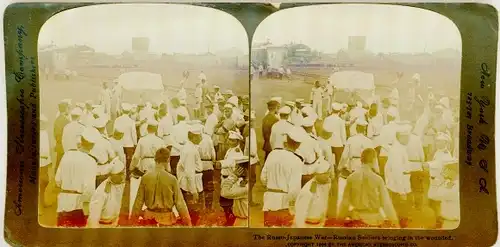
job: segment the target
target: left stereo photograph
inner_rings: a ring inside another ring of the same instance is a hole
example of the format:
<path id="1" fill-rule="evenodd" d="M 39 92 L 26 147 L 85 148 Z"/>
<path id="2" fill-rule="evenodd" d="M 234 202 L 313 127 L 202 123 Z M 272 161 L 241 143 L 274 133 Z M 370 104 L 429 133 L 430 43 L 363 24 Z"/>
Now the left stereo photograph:
<path id="1" fill-rule="evenodd" d="M 51 17 L 40 30 L 38 41 L 38 62 L 40 90 L 40 157 L 38 222 L 43 227 L 72 227 L 95 228 L 129 227 L 246 227 L 248 216 L 249 159 L 248 148 L 249 120 L 253 114 L 249 107 L 249 46 L 247 34 L 242 24 L 230 14 L 209 7 L 175 4 L 121 4 L 87 6 L 66 10 Z"/>

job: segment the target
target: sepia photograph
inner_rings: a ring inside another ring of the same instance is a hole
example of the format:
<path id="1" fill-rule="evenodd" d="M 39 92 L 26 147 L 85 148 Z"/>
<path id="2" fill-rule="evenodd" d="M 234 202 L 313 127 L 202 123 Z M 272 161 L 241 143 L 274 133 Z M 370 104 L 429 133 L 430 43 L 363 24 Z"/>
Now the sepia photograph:
<path id="1" fill-rule="evenodd" d="M 39 202 L 38 223 L 45 227 L 111 228 L 116 227 L 236 227 L 248 226 L 248 193 L 250 184 L 249 139 L 250 118 L 256 115 L 249 109 L 249 49 L 247 33 L 239 21 L 230 14 L 212 8 L 177 4 L 102 4 L 65 10 L 54 15 L 41 28 L 38 41 L 38 64 L 40 79 L 40 133 Z"/>
<path id="2" fill-rule="evenodd" d="M 459 30 L 450 19 L 432 11 L 404 6 L 364 4 L 325 4 L 280 10 L 271 15 L 259 24 L 253 36 L 251 51 L 251 104 L 255 112 L 255 121 L 252 125 L 254 147 L 250 164 L 256 166 L 256 182 L 250 192 L 250 226 L 256 228 L 271 227 L 319 228 L 324 227 L 347 228 L 380 228 L 448 230 L 457 228 L 460 224 L 459 145 L 459 109 L 462 42 Z"/>

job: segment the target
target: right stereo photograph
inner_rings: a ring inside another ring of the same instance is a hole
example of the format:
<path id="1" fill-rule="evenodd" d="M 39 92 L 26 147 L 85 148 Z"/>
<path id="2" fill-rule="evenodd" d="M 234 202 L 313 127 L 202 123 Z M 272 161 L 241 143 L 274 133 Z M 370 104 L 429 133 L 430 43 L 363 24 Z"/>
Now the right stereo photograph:
<path id="1" fill-rule="evenodd" d="M 458 29 L 451 20 L 437 13 L 413 7 L 371 4 L 325 4 L 279 10 L 260 23 L 253 36 L 251 51 L 251 106 L 255 112 L 252 134 L 256 144 L 251 151 L 251 162 L 256 168 L 256 184 L 251 188 L 250 215 L 250 228 L 274 227 L 313 228 L 329 227 L 340 228 L 374 228 L 448 230 L 457 228 L 460 223 L 460 195 L 458 155 L 459 143 L 459 110 L 462 40 Z"/>

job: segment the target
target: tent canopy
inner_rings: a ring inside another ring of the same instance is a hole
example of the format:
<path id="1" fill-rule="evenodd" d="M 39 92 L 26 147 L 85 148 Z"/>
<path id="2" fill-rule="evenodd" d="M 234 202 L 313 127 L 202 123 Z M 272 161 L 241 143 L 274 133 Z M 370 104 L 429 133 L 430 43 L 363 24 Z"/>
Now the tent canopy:
<path id="1" fill-rule="evenodd" d="M 366 90 L 374 90 L 375 88 L 374 78 L 373 74 L 359 71 L 339 71 L 341 72 L 336 72 L 332 74 L 329 78 L 330 81 L 336 89 L 341 89 L 349 91 Z"/>
<path id="2" fill-rule="evenodd" d="M 131 91 L 163 91 L 164 89 L 161 75 L 159 74 L 147 72 L 129 72 L 121 74 L 118 78 L 118 83 L 124 90 Z"/>

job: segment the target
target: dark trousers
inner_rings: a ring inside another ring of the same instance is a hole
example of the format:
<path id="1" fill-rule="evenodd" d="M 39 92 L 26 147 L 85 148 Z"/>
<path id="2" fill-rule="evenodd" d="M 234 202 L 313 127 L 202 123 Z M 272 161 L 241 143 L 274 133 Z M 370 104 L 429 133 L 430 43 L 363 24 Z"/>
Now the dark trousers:
<path id="1" fill-rule="evenodd" d="M 133 155 L 135 151 L 135 147 L 123 147 L 126 159 L 126 175 L 128 180 L 130 178 L 130 174 L 129 170 Z"/>
<path id="2" fill-rule="evenodd" d="M 96 176 L 96 188 L 109 177 L 109 174 L 105 175 Z"/>
<path id="3" fill-rule="evenodd" d="M 79 210 L 75 210 L 68 212 L 58 212 L 57 219 L 57 226 L 60 227 L 85 227 L 87 223 L 87 216 L 84 215 L 84 211 L 81 209 L 77 209 Z"/>
<path id="4" fill-rule="evenodd" d="M 176 175 L 177 165 L 180 159 L 180 156 L 170 156 L 170 164 L 171 172 L 175 177 Z"/>
<path id="5" fill-rule="evenodd" d="M 344 148 L 343 146 L 341 147 L 332 147 L 332 152 L 335 156 L 335 168 L 338 169 L 338 165 L 339 165 L 342 153 L 343 153 Z"/>
<path id="6" fill-rule="evenodd" d="M 210 211 L 213 207 L 213 193 L 215 189 L 214 182 L 214 170 L 206 170 L 208 171 L 203 171 L 202 177 L 204 194 L 205 198 L 205 208 Z"/>
<path id="7" fill-rule="evenodd" d="M 301 182 L 301 187 L 305 187 L 303 186 L 315 176 L 312 174 L 310 175 L 302 175 Z"/>
<path id="8" fill-rule="evenodd" d="M 181 190 L 188 209 L 191 220 L 192 226 L 196 226 L 199 225 L 203 209 L 204 202 L 203 204 L 204 195 L 202 191 L 199 195 L 198 201 L 195 202 L 192 194 L 183 190 Z"/>
<path id="9" fill-rule="evenodd" d="M 224 197 L 220 196 L 219 201 L 221 207 L 223 208 L 226 220 L 226 222 L 225 226 L 230 226 L 234 225 L 234 222 L 236 219 L 235 215 L 233 214 L 232 207 L 234 203 L 233 199 L 228 199 Z"/>
<path id="10" fill-rule="evenodd" d="M 271 227 L 275 226 L 282 227 L 291 227 L 293 223 L 294 218 L 295 217 L 290 214 L 288 209 L 281 209 L 283 210 L 273 211 L 264 211 L 264 226 L 267 227 Z"/>

